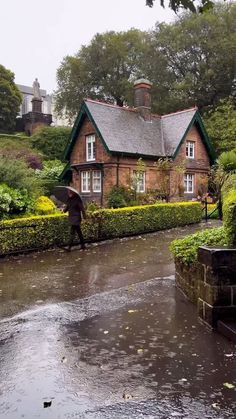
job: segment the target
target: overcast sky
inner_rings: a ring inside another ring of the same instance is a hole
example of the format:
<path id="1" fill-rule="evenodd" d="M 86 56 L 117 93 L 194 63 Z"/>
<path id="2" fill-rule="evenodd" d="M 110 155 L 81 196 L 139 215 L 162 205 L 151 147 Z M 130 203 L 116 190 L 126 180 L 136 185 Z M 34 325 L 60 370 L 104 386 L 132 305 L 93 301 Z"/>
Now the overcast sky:
<path id="1" fill-rule="evenodd" d="M 137 28 L 141 30 L 147 30 L 153 28 L 156 22 L 171 22 L 175 17 L 174 12 L 167 8 L 163 9 L 160 5 L 160 1 L 156 0 L 154 8 L 150 8 L 145 5 L 146 0 L 22 0 L 1 0 L 0 47 L 0 63 L 15 73 L 15 83 L 32 86 L 33 80 L 37 77 L 40 83 L 41 88 L 50 93 L 56 88 L 56 71 L 65 55 L 74 55 L 82 45 L 88 45 L 95 34 L 110 30 L 119 31 L 125 31 L 131 28 Z"/>

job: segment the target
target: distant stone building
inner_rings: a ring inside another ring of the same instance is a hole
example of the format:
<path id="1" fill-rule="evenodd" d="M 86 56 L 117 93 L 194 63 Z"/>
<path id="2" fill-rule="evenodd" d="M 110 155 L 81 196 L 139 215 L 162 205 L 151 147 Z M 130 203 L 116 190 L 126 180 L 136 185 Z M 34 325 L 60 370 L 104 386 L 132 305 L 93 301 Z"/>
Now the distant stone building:
<path id="1" fill-rule="evenodd" d="M 41 125 L 64 126 L 68 126 L 68 121 L 64 118 L 60 118 L 56 115 L 55 110 L 55 105 L 52 94 L 47 94 L 46 90 L 39 88 L 41 103 L 40 108 L 35 109 L 36 104 L 32 101 L 34 97 L 34 91 L 33 87 L 17 84 L 17 88 L 18 87 L 23 97 L 22 103 L 20 108 L 18 124 L 19 129 L 24 130 L 28 135 L 32 135 L 32 124 L 34 124 L 34 129 Z M 34 111 L 33 108 L 33 103 L 34 105 Z M 39 107 L 39 100 L 38 105 Z M 44 117 L 41 116 L 44 115 Z"/>

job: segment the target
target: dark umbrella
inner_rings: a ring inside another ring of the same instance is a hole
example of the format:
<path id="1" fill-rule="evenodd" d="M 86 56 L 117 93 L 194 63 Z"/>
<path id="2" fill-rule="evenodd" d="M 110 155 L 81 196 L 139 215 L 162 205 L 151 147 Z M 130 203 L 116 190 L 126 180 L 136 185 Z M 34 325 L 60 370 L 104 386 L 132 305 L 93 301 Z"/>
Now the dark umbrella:
<path id="1" fill-rule="evenodd" d="M 68 192 L 69 190 L 75 193 L 81 201 L 82 202 L 81 196 L 80 195 L 78 191 L 72 187 L 68 186 L 56 186 L 53 191 L 53 195 L 57 198 L 56 199 L 64 203 L 67 203 L 69 197 L 68 196 Z"/>

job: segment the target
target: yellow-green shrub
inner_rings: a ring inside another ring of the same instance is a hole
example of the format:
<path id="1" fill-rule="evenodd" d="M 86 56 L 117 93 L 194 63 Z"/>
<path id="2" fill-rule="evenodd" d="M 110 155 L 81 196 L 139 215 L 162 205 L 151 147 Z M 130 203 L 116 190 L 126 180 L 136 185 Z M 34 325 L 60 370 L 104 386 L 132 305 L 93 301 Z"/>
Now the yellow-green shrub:
<path id="1" fill-rule="evenodd" d="M 228 243 L 228 244 L 232 246 L 236 246 L 236 190 L 234 189 L 229 192 L 224 196 L 223 207 L 223 219 L 224 227 L 226 232 Z"/>
<path id="2" fill-rule="evenodd" d="M 41 215 L 51 214 L 55 213 L 56 209 L 56 207 L 54 203 L 51 199 L 46 196 L 41 196 L 36 199 L 36 200 L 33 207 L 33 210 L 36 214 Z"/>
<path id="3" fill-rule="evenodd" d="M 118 237 L 155 231 L 198 222 L 201 222 L 201 205 L 198 203 L 183 203 L 158 204 L 118 209 L 100 210 L 93 213 L 86 220 L 82 222 L 82 230 L 86 241 L 96 241 L 108 238 Z M 55 215 L 35 216 L 24 218 L 4 221 L 0 222 L 0 254 L 3 255 L 8 253 L 45 248 L 58 244 L 64 244 L 68 243 L 69 233 L 69 226 L 66 214 L 53 214 Z"/>

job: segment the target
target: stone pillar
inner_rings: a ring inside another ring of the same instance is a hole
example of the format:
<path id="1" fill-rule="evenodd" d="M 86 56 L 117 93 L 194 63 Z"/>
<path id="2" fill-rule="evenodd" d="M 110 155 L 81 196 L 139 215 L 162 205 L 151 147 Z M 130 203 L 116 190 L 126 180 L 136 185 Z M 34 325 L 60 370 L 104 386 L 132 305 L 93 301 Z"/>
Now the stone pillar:
<path id="1" fill-rule="evenodd" d="M 203 273 L 198 279 L 197 284 L 197 296 L 198 314 L 201 319 L 212 327 L 217 327 L 217 320 L 230 320 L 236 319 L 236 249 L 203 247 L 203 246 L 198 249 L 198 261 L 200 265 L 200 268 Z"/>
<path id="2" fill-rule="evenodd" d="M 33 98 L 31 102 L 32 102 L 32 112 L 37 113 L 42 113 L 42 105 L 43 101 L 42 99 L 34 98 Z"/>

